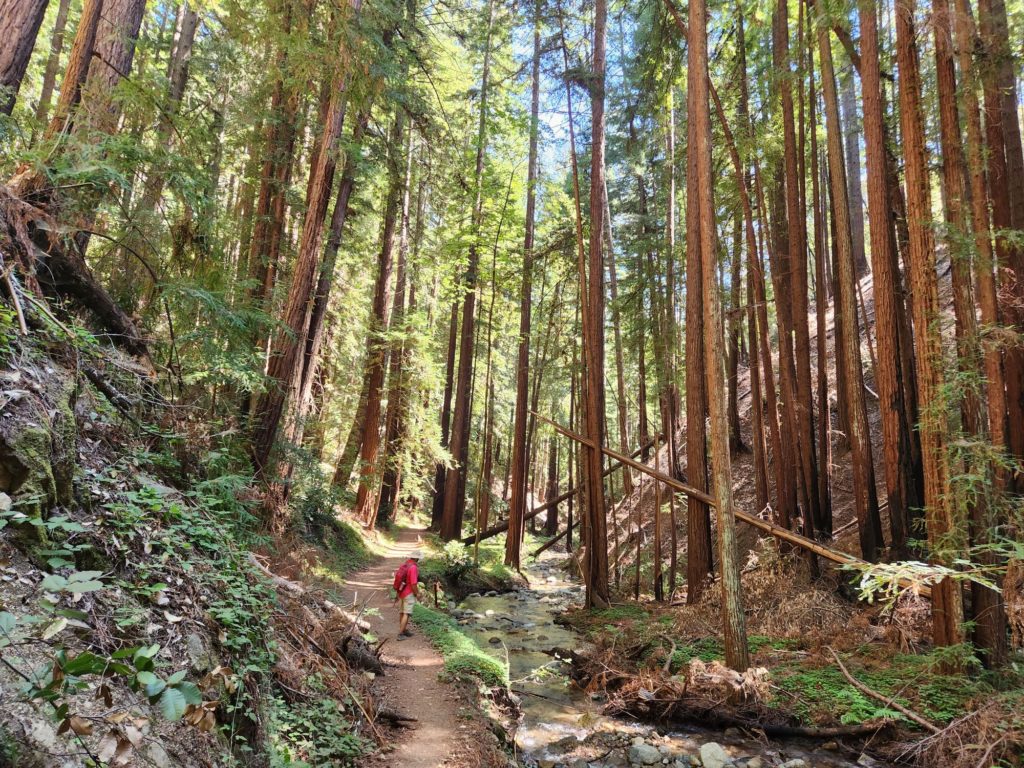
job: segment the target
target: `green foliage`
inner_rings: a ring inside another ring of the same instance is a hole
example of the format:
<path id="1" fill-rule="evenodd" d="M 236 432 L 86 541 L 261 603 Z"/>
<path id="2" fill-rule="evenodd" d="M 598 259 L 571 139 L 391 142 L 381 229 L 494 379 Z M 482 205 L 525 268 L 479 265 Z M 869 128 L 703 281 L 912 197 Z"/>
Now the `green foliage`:
<path id="1" fill-rule="evenodd" d="M 76 571 L 65 557 L 87 546 L 80 544 L 47 551 L 51 567 L 61 567 L 66 573 L 47 573 L 39 584 L 44 595 L 38 600 L 39 612 L 18 617 L 7 611 L 0 612 L 0 651 L 39 641 L 50 649 L 51 660 L 41 668 L 23 670 L 11 666 L 24 681 L 20 692 L 24 700 L 48 704 L 64 729 L 81 729 L 75 714 L 76 697 L 98 686 L 101 695 L 110 696 L 107 680 L 120 677 L 132 691 L 141 693 L 152 704 L 156 704 L 167 720 L 179 720 L 189 707 L 202 704 L 202 694 L 195 684 L 185 679 L 186 673 L 183 669 L 165 677 L 158 674 L 156 660 L 161 647 L 157 644 L 122 648 L 107 656 L 86 650 L 76 654 L 69 651 L 62 634 L 69 628 L 90 629 L 87 613 L 60 606 L 60 595 L 70 595 L 75 601 L 83 594 L 97 592 L 108 587 L 103 571 Z M 0 521 L 45 530 L 52 534 L 71 535 L 84 533 L 87 528 L 63 515 L 43 520 L 9 510 Z M 143 498 L 137 495 L 117 509 L 134 514 L 140 509 L 134 504 Z M 12 657 L 10 664 L 17 664 L 17 659 Z"/>
<path id="2" fill-rule="evenodd" d="M 961 675 L 946 675 L 938 672 L 940 658 L 934 654 L 906 655 L 901 654 L 869 667 L 844 662 L 856 678 L 873 690 L 884 695 L 938 723 L 949 722 L 968 709 L 971 701 L 989 690 L 986 684 L 976 679 Z M 794 696 L 780 699 L 780 704 L 793 707 L 801 718 L 810 723 L 835 717 L 845 724 L 857 724 L 881 718 L 906 720 L 901 714 L 862 693 L 850 684 L 836 666 L 811 667 L 803 663 L 793 663 L 775 668 L 773 675 L 779 688 Z"/>
<path id="3" fill-rule="evenodd" d="M 445 544 L 441 554 L 444 572 L 450 578 L 457 579 L 474 567 L 471 549 L 458 541 L 450 541 Z"/>
<path id="4" fill-rule="evenodd" d="M 447 590 L 458 596 L 469 594 L 474 592 L 501 591 L 509 589 L 516 578 L 516 574 L 504 564 L 504 549 L 500 541 L 490 540 L 480 543 L 478 559 L 474 559 L 476 552 L 474 545 L 463 545 L 458 540 L 442 544 L 439 540 L 432 540 L 429 545 L 430 553 L 419 563 L 420 579 L 423 583 L 441 582 Z"/>
<path id="5" fill-rule="evenodd" d="M 256 521 L 247 502 L 240 501 L 240 492 L 252 481 L 248 476 L 225 473 L 194 484 L 188 492 L 180 495 L 150 484 L 120 492 L 104 508 L 104 525 L 114 531 L 127 563 L 126 590 L 147 600 L 184 572 L 212 598 L 206 603 L 206 612 L 220 627 L 220 645 L 232 655 L 232 671 L 242 678 L 261 680 L 272 667 L 275 659 L 273 646 L 269 642 L 271 613 L 276 602 L 276 591 L 249 561 L 247 549 L 262 542 L 254 533 Z M 250 686 L 236 686 L 233 698 L 224 706 L 232 721 L 228 735 L 235 747 L 245 747 L 237 730 L 237 717 L 256 718 Z M 159 704 L 165 713 L 176 715 L 192 702 L 187 691 L 171 684 L 177 692 L 160 694 Z M 116 483 L 126 466 L 111 466 L 99 482 Z M 211 464 L 227 469 L 232 463 L 228 456 L 211 455 Z M 138 614 L 128 609 L 121 620 L 123 626 L 132 627 Z M 152 456 L 158 466 L 166 462 L 158 454 Z M 136 558 L 138 548 L 148 552 L 148 557 Z"/>
<path id="6" fill-rule="evenodd" d="M 348 716 L 346 705 L 325 696 L 314 701 L 289 704 L 276 696 L 269 701 L 268 739 L 270 750 L 268 757 L 271 768 L 317 768 L 321 766 L 355 766 L 358 759 L 371 752 L 373 745 L 354 734 L 355 725 Z"/>
<path id="7" fill-rule="evenodd" d="M 6 365 L 13 352 L 12 345 L 18 333 L 18 323 L 14 309 L 8 306 L 4 303 L 0 303 L 0 364 Z"/>
<path id="8" fill-rule="evenodd" d="M 508 663 L 497 658 L 482 648 L 473 640 L 461 631 L 456 622 L 444 614 L 417 603 L 412 614 L 413 620 L 443 657 L 446 671 L 454 675 L 466 674 L 477 678 L 488 686 L 507 686 L 509 682 L 509 674 Z"/>
<path id="9" fill-rule="evenodd" d="M 599 610 L 593 611 L 594 617 L 599 620 L 606 622 L 639 621 L 645 620 L 649 617 L 649 613 L 640 604 L 631 602 L 622 604 Z"/>
<path id="10" fill-rule="evenodd" d="M 897 711 L 884 707 L 877 701 L 866 696 L 848 683 L 837 668 L 830 666 L 819 668 L 803 668 L 794 674 L 783 677 L 777 682 L 781 689 L 796 695 L 795 711 L 805 721 L 814 722 L 817 717 L 837 717 L 844 724 L 857 724 L 882 719 L 899 719 L 903 717 Z M 906 701 L 902 699 L 901 704 L 907 705 Z M 879 680 L 872 680 L 876 685 Z"/>

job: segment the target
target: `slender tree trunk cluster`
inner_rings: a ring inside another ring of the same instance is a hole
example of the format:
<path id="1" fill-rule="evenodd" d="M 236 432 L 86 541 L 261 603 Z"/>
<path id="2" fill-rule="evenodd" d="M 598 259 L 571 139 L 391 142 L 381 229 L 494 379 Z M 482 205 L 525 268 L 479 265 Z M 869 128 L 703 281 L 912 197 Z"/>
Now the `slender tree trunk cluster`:
<path id="1" fill-rule="evenodd" d="M 859 1 L 846 9 L 811 0 L 772 2 L 770 25 L 751 23 L 747 6 L 665 0 L 654 14 L 610 6 L 597 0 L 586 11 L 535 1 L 526 26 L 506 2 L 482 0 L 465 12 L 475 23 L 452 32 L 423 23 L 448 7 L 323 5 L 314 0 L 263 0 L 256 14 L 214 10 L 194 0 L 159 5 L 140 0 L 0 0 L 0 110 L 14 159 L 1 203 L 5 298 L 26 333 L 25 303 L 60 298 L 53 320 L 67 331 L 88 314 L 100 339 L 144 360 L 153 399 L 196 400 L 238 436 L 265 494 L 264 526 L 284 536 L 298 507 L 342 505 L 368 529 L 422 506 L 442 540 L 475 543 L 505 532 L 504 562 L 520 570 L 528 534 L 565 542 L 586 585 L 587 606 L 608 607 L 620 590 L 671 601 L 684 571 L 687 605 L 718 598 L 728 664 L 748 666 L 738 520 L 773 531 L 811 579 L 852 539 L 865 568 L 884 560 L 909 573 L 939 565 L 929 583 L 935 645 L 955 645 L 969 636 L 990 666 L 1008 656 L 1006 597 L 989 582 L 962 586 L 975 570 L 994 581 L 1007 570 L 1024 480 L 1024 153 L 1021 134 L 1019 8 L 1002 0 Z M 326 471 L 322 498 L 306 486 Z M 508 42 L 531 32 L 530 52 Z"/>

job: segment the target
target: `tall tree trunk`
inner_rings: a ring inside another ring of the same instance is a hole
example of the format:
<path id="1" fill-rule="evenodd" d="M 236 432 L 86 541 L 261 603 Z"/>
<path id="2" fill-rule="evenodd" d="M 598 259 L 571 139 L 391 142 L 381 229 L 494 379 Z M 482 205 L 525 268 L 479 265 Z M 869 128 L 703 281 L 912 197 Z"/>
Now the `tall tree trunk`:
<path id="1" fill-rule="evenodd" d="M 1024 245 L 1017 238 L 1006 236 L 1012 230 L 1024 230 L 1024 154 L 1018 110 L 1018 97 L 1014 55 L 1010 44 L 1005 0 L 979 0 L 979 21 L 984 62 L 983 76 L 986 128 L 988 137 L 989 179 L 992 208 L 992 224 L 996 234 L 995 243 L 999 266 L 1003 321 L 1013 326 L 1018 335 L 1024 328 Z M 1005 350 L 1004 375 L 1008 424 L 1015 425 L 1024 424 L 1024 345 L 1019 340 Z M 1009 429 L 1006 434 L 1006 447 L 1018 461 L 1024 458 L 1024 429 Z M 1010 489 L 1020 492 L 1024 488 L 1024 479 L 1009 477 Z"/>
<path id="2" fill-rule="evenodd" d="M 606 607 L 610 604 L 608 572 L 607 525 L 603 479 L 604 411 L 604 262 L 602 253 L 603 219 L 602 191 L 605 181 L 605 78 L 607 23 L 607 0 L 596 0 L 594 17 L 591 92 L 590 248 L 585 286 L 587 297 L 582 310 L 588 321 L 584 324 L 584 349 L 586 380 L 583 410 L 587 436 L 590 442 L 584 463 L 587 529 L 585 566 L 587 606 Z"/>
<path id="3" fill-rule="evenodd" d="M 858 119 L 853 68 L 851 64 L 841 78 L 841 100 L 848 189 L 847 197 L 849 201 L 851 233 L 857 278 L 866 275 L 869 269 L 865 245 L 865 232 L 864 203 L 861 182 L 860 147 L 860 128 Z"/>
<path id="4" fill-rule="evenodd" d="M 82 96 L 82 89 L 89 71 L 89 66 L 92 58 L 104 0 L 84 0 L 75 36 L 61 83 L 60 92 L 54 113 L 47 127 L 45 138 L 49 139 L 56 135 L 70 132 L 74 124 L 74 114 Z"/>
<path id="5" fill-rule="evenodd" d="M 708 490 L 706 417 L 707 413 L 705 340 L 703 308 L 705 301 L 703 275 L 701 228 L 701 193 L 697 144 L 701 124 L 695 117 L 699 112 L 698 100 L 702 92 L 706 94 L 706 85 L 697 82 L 697 78 L 706 78 L 706 74 L 694 60 L 700 49 L 694 44 L 691 10 L 690 47 L 687 81 L 687 198 L 686 202 L 687 252 L 686 279 L 686 420 L 687 478 L 690 484 L 699 490 Z M 712 542 L 709 506 L 691 495 L 687 500 L 687 603 L 693 605 L 700 600 L 712 569 Z"/>
<path id="6" fill-rule="evenodd" d="M 188 79 L 189 66 L 195 39 L 199 25 L 199 14 L 189 0 L 183 0 L 179 11 L 174 44 L 168 71 L 168 84 L 167 101 L 162 109 L 157 130 L 157 142 L 165 152 L 170 143 L 173 121 L 178 113 Z M 145 190 L 135 213 L 151 213 L 157 204 L 166 181 L 166 176 L 161 169 L 154 169 L 146 180 Z M 310 174 L 310 188 L 315 176 Z M 314 153 L 313 162 L 317 161 Z M 312 193 L 309 189 L 306 196 Z"/>
<path id="7" fill-rule="evenodd" d="M 70 5 L 70 0 L 59 0 L 58 9 L 51 35 L 50 48 L 44 73 L 40 97 L 35 114 L 37 120 L 41 123 L 46 123 L 56 82 L 64 40 Z"/>
<path id="8" fill-rule="evenodd" d="M 813 537 L 816 522 L 822 518 L 822 500 L 818 497 L 817 466 L 813 427 L 813 401 L 810 368 L 810 350 L 808 320 L 808 280 L 805 215 L 801 200 L 792 90 L 789 77 L 790 61 L 788 36 L 787 0 L 778 0 L 773 37 L 775 66 L 786 71 L 779 84 L 782 106 L 785 178 L 785 217 L 787 224 L 789 287 L 789 328 L 793 331 L 795 379 L 793 410 L 796 445 L 802 481 L 804 535 Z M 784 342 L 788 352 L 790 344 L 788 337 Z"/>
<path id="9" fill-rule="evenodd" d="M 616 372 L 616 387 L 619 442 L 621 450 L 628 454 L 631 450 L 629 435 L 628 407 L 626 393 L 624 351 L 622 337 L 622 315 L 619 303 L 617 268 L 612 233 L 611 212 L 608 198 L 607 183 L 602 191 L 605 220 L 608 271 Z M 633 485 L 630 467 L 622 466 L 623 498 L 628 497 L 632 492 Z"/>
<path id="10" fill-rule="evenodd" d="M 441 430 L 441 447 L 447 450 L 450 446 L 451 407 L 454 384 L 454 379 L 459 323 L 459 305 L 456 299 L 452 304 L 450 317 L 445 379 L 440 420 Z M 431 530 L 439 531 L 443 512 L 445 489 L 447 474 L 445 465 L 439 462 L 435 469 L 434 492 L 431 519 Z"/>
<path id="11" fill-rule="evenodd" d="M 332 79 L 331 97 L 324 122 L 320 151 L 314 162 L 301 240 L 283 318 L 286 327 L 277 335 L 270 355 L 268 378 L 272 383 L 261 397 L 253 415 L 255 423 L 253 432 L 252 459 L 258 473 L 266 474 L 287 398 L 294 393 L 301 371 L 305 339 L 308 327 L 324 224 L 337 163 L 337 146 L 343 127 L 347 103 L 348 72 L 339 71 Z M 358 12 L 362 0 L 354 0 L 353 12 Z"/>
<path id="12" fill-rule="evenodd" d="M 731 462 L 728 441 L 723 343 L 721 335 L 721 308 L 715 279 L 715 217 L 711 153 L 711 131 L 708 92 L 708 66 L 706 12 L 705 0 L 691 0 L 689 8 L 690 41 L 688 66 L 692 77 L 689 84 L 694 109 L 690 111 L 690 119 L 696 123 L 695 142 L 688 147 L 688 152 L 697 156 L 696 162 L 689 165 L 696 168 L 699 180 L 696 190 L 698 194 L 703 293 L 705 298 L 703 320 L 707 369 L 707 396 L 711 430 L 712 475 L 717 514 L 718 549 L 722 589 L 722 617 L 726 663 L 735 670 L 744 671 L 750 666 L 736 548 L 733 506 Z"/>
<path id="13" fill-rule="evenodd" d="M 697 78 L 707 79 L 707 70 L 702 70 L 695 58 L 699 53 L 699 43 L 693 41 L 693 7 L 691 5 L 689 39 L 690 49 L 686 85 L 687 132 L 686 141 L 686 474 L 690 484 L 699 490 L 708 490 L 708 437 L 707 424 L 708 408 L 705 343 L 702 308 L 706 298 L 703 287 L 702 243 L 700 236 L 701 194 L 697 146 L 700 123 L 695 117 L 699 112 L 698 100 L 703 92 L 707 99 L 707 83 L 697 83 Z M 711 512 L 708 505 L 692 497 L 687 497 L 686 532 L 686 602 L 692 605 L 699 601 L 712 570 Z"/>
<path id="14" fill-rule="evenodd" d="M 574 330 L 571 357 L 570 387 L 569 423 L 571 429 L 578 430 L 578 361 L 576 334 Z M 571 554 L 574 550 L 573 545 L 574 511 L 578 494 L 574 491 L 567 501 L 566 534 L 566 552 Z M 577 470 L 578 463 L 579 445 L 574 441 L 570 441 L 567 462 L 568 485 L 570 489 L 576 489 L 575 479 L 579 477 Z M 578 315 L 578 305 L 576 309 Z"/>
<path id="15" fill-rule="evenodd" d="M 401 473 L 399 465 L 402 447 L 406 434 L 410 396 L 409 365 L 412 358 L 411 351 L 416 277 L 409 279 L 409 303 L 399 302 L 399 292 L 404 293 L 406 271 L 412 274 L 423 231 L 424 179 L 420 180 L 417 192 L 416 219 L 415 231 L 412 235 L 412 253 L 410 257 L 410 192 L 412 180 L 412 151 L 410 146 L 407 154 L 406 187 L 402 215 L 402 231 L 399 250 L 399 273 L 396 277 L 396 310 L 394 323 L 402 319 L 404 337 L 392 351 L 389 379 L 388 409 L 385 419 L 385 461 L 378 507 L 378 520 L 394 520 L 398 508 Z"/>
<path id="16" fill-rule="evenodd" d="M 728 336 L 727 366 L 728 402 L 727 407 L 730 449 L 735 454 L 749 451 L 742 438 L 739 408 L 738 377 L 742 323 L 741 295 L 742 232 L 743 226 L 741 210 L 737 210 L 734 223 L 733 246 L 734 251 L 730 266 L 730 306 L 727 320 Z"/>
<path id="17" fill-rule="evenodd" d="M 814 34 L 807 34 L 807 59 L 809 63 L 809 107 L 812 198 L 814 237 L 816 340 L 817 393 L 818 411 L 817 434 L 817 455 L 819 459 L 817 495 L 821 501 L 820 518 L 815 521 L 815 529 L 820 537 L 828 539 L 832 537 L 833 523 L 831 501 L 832 484 L 831 475 L 831 417 L 829 401 L 826 315 L 828 308 L 828 290 L 826 284 L 826 265 L 829 260 L 826 255 L 825 234 L 825 214 L 823 209 L 820 182 L 819 156 L 817 140 L 817 99 L 814 77 Z"/>
<path id="18" fill-rule="evenodd" d="M 972 222 L 976 260 L 975 264 L 981 320 L 985 327 L 995 329 L 1000 322 L 989 214 L 989 195 L 985 173 L 986 163 L 980 108 L 976 90 L 978 79 L 971 53 L 975 49 L 976 33 L 969 0 L 959 0 L 955 24 L 956 46 L 964 83 L 960 91 L 963 102 L 966 130 L 966 150 Z M 995 666 L 1006 657 L 1006 615 L 1001 595 L 998 591 L 972 584 L 971 617 L 975 624 L 973 640 L 983 652 L 984 663 Z M 1006 397 L 1003 373 L 1001 344 L 987 337 L 983 343 L 983 353 L 988 419 L 988 440 L 998 450 L 1006 447 Z M 992 533 L 998 522 L 994 504 L 982 504 L 974 506 L 970 527 L 972 545 L 983 545 L 991 541 Z M 997 468 L 993 473 L 995 495 L 1006 491 L 1006 474 Z M 999 561 L 993 552 L 980 555 L 982 562 L 994 566 Z"/>
<path id="19" fill-rule="evenodd" d="M 883 435 L 883 454 L 893 555 L 900 558 L 908 555 L 908 539 L 911 534 L 911 510 L 922 506 L 915 480 L 913 438 L 908 429 L 906 400 L 903 379 L 914 374 L 907 370 L 900 330 L 902 306 L 895 243 L 891 234 L 891 215 L 886 174 L 885 139 L 879 56 L 876 4 L 870 0 L 859 0 L 863 116 L 868 186 L 868 207 L 870 220 L 880 224 L 870 228 L 872 270 L 874 285 L 876 339 L 878 358 L 877 383 Z"/>
<path id="20" fill-rule="evenodd" d="M 446 541 L 458 538 L 461 533 L 463 509 L 464 480 L 467 470 L 470 423 L 470 403 L 473 374 L 474 352 L 475 309 L 479 262 L 479 242 L 483 205 L 483 166 L 487 140 L 487 105 L 492 49 L 492 36 L 495 13 L 495 0 L 489 0 L 485 50 L 481 83 L 473 190 L 474 194 L 468 264 L 461 288 L 464 292 L 458 370 L 455 397 L 453 405 L 450 450 L 456 465 L 448 470 L 444 491 L 444 499 L 440 528 L 441 537 Z"/>
<path id="21" fill-rule="evenodd" d="M 509 506 L 509 531 L 506 537 L 505 564 L 520 569 L 520 549 L 526 504 L 525 468 L 526 464 L 527 402 L 529 395 L 529 364 L 531 319 L 533 256 L 535 221 L 536 187 L 538 174 L 538 151 L 541 39 L 541 6 L 538 0 L 534 8 L 534 16 L 530 130 L 528 164 L 526 211 L 520 302 L 520 320 L 516 375 L 516 392 L 511 455 L 511 496 Z"/>
<path id="22" fill-rule="evenodd" d="M 27 69 L 46 10 L 49 0 L 0 0 L 0 29 L 4 30 L 5 42 L 0 48 L 0 113 L 11 115 L 21 83 Z"/>
<path id="23" fill-rule="evenodd" d="M 660 480 L 655 479 L 653 492 L 654 500 L 653 508 L 652 565 L 652 581 L 654 597 L 657 602 L 664 601 L 663 556 L 662 515 L 662 484 Z M 654 467 L 656 472 L 662 472 L 662 446 L 656 442 L 654 453 Z M 664 444 L 664 452 L 669 454 L 668 444 Z"/>
<path id="24" fill-rule="evenodd" d="M 734 140 L 730 136 L 722 108 L 713 89 L 718 114 L 729 145 L 744 213 L 750 287 L 748 291 L 749 322 L 751 334 L 750 346 L 754 426 L 760 421 L 767 421 L 769 441 L 775 465 L 777 495 L 781 498 L 791 474 L 782 461 L 782 449 L 774 371 L 769 339 L 766 290 L 760 244 L 755 233 L 753 206 L 750 193 L 750 173 L 743 165 Z M 740 97 L 738 111 L 742 131 L 751 140 L 754 134 L 749 114 L 749 96 L 747 86 L 746 47 L 743 14 L 739 12 L 737 18 L 737 41 Z M 764 442 L 763 429 L 758 429 L 755 439 L 755 465 L 757 465 L 757 449 L 759 445 L 764 453 L 760 461 L 762 479 L 758 481 L 759 495 L 759 510 L 765 510 L 769 502 L 767 472 L 768 462 Z M 762 412 L 762 392 L 765 398 L 765 407 Z"/>
<path id="25" fill-rule="evenodd" d="M 546 501 L 550 502 L 559 496 L 558 469 L 558 442 L 556 437 L 552 436 L 549 440 L 548 447 L 548 471 L 546 495 Z M 558 515 L 557 504 L 548 508 L 545 524 L 544 532 L 546 536 L 551 537 L 556 535 L 558 531 Z"/>
<path id="26" fill-rule="evenodd" d="M 146 6 L 146 0 L 104 0 L 102 15 L 96 34 L 94 54 L 84 88 L 89 95 L 88 104 L 83 103 L 84 118 L 75 122 L 79 129 L 87 124 L 90 129 L 107 134 L 114 133 L 121 112 L 120 105 L 114 100 L 114 90 L 124 77 L 130 77 L 139 33 Z"/>
<path id="27" fill-rule="evenodd" d="M 271 98 L 269 111 L 274 118 L 267 121 L 260 178 L 248 259 L 253 286 L 251 296 L 258 309 L 269 312 L 272 289 L 276 280 L 285 215 L 286 191 L 290 181 L 297 130 L 300 96 L 299 89 L 288 81 L 296 63 L 289 60 L 288 38 L 302 35 L 306 28 L 316 0 L 276 0 L 275 15 L 280 15 L 284 41 L 280 44 L 274 66 L 277 76 Z M 252 339 L 255 347 L 266 348 L 268 340 L 257 336 Z"/>
<path id="28" fill-rule="evenodd" d="M 368 400 L 361 427 L 359 466 L 359 483 L 353 512 L 371 527 L 376 517 L 376 492 L 377 465 L 380 437 L 381 402 L 388 356 L 388 343 L 384 337 L 389 327 L 389 306 L 392 302 L 391 277 L 396 226 L 406 180 L 402 158 L 403 135 L 406 129 L 404 108 L 398 106 L 389 137 L 389 178 L 383 216 L 383 223 L 378 260 L 378 273 L 375 288 L 370 328 L 368 333 L 367 362 Z M 397 309 L 397 287 L 394 294 Z"/>
<path id="29" fill-rule="evenodd" d="M 857 275 L 857 267 L 853 244 L 848 187 L 843 159 L 842 135 L 828 27 L 825 23 L 819 23 L 817 29 L 827 132 L 827 148 L 837 262 L 835 291 L 836 301 L 835 314 L 844 318 L 840 336 L 836 336 L 837 358 L 842 357 L 842 369 L 848 380 L 845 388 L 846 398 L 839 404 L 846 412 L 845 422 L 849 425 L 848 439 L 850 444 L 855 506 L 862 557 L 870 562 L 876 560 L 882 539 L 874 474 L 872 451 L 864 387 L 855 295 Z"/>
<path id="30" fill-rule="evenodd" d="M 364 108 L 356 120 L 336 197 L 312 306 L 307 330 L 294 419 L 295 431 L 289 438 L 294 442 L 301 442 L 306 417 L 310 411 L 312 389 L 316 372 L 320 367 L 320 355 L 325 336 L 327 310 L 345 223 L 351 211 L 350 200 L 355 183 L 357 167 L 356 159 L 369 119 L 369 108 Z"/>
<path id="31" fill-rule="evenodd" d="M 899 69 L 899 102 L 905 164 L 909 248 L 908 252 L 915 340 L 917 349 L 917 382 L 921 419 L 919 426 L 923 462 L 927 531 L 933 559 L 950 566 L 959 553 L 949 550 L 948 536 L 957 529 L 949 496 L 945 425 L 943 357 L 939 321 L 939 310 L 934 237 L 930 218 L 931 206 L 923 121 L 920 100 L 920 71 L 915 39 L 915 0 L 906 0 L 896 8 L 897 58 Z M 947 577 L 932 589 L 933 638 L 936 645 L 951 645 L 959 642 L 962 617 L 960 587 Z"/>

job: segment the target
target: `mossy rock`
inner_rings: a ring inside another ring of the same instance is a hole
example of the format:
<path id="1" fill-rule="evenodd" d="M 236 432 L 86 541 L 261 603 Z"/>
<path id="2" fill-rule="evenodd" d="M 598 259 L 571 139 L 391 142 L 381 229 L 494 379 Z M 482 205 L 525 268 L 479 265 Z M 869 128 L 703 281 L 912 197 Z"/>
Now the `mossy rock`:
<path id="1" fill-rule="evenodd" d="M 77 430 L 73 406 L 76 392 L 74 379 L 65 372 L 51 369 L 36 372 L 39 380 L 38 397 L 27 395 L 21 398 L 0 423 L 0 491 L 8 493 L 17 507 L 27 514 L 44 512 L 55 506 L 69 506 L 73 499 L 73 480 L 76 464 L 76 450 Z"/>

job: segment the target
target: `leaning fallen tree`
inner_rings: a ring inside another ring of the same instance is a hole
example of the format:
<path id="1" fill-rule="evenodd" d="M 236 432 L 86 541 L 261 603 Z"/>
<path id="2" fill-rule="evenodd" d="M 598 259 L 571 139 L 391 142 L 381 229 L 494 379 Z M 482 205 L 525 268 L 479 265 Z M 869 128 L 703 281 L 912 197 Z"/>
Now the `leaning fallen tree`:
<path id="1" fill-rule="evenodd" d="M 524 521 L 532 519 L 566 501 L 580 492 L 580 488 L 574 487 L 556 497 L 532 509 L 523 516 Z M 462 543 L 467 545 L 493 537 L 508 530 L 509 524 L 507 519 L 478 534 L 473 534 L 462 538 Z M 628 459 L 631 464 L 633 459 L 644 451 L 652 447 L 661 436 L 659 435 L 650 439 L 632 453 Z M 606 477 L 624 465 L 623 461 L 617 461 L 604 470 L 602 476 Z"/>
<path id="2" fill-rule="evenodd" d="M 133 355 L 144 358 L 149 354 L 148 343 L 132 319 L 116 302 L 94 276 L 74 243 L 74 238 L 59 226 L 46 201 L 50 196 L 40 193 L 23 195 L 18 192 L 18 185 L 0 185 L 0 255 L 3 259 L 4 286 L 25 330 L 32 305 L 51 297 L 66 300 L 91 314 L 113 343 Z"/>
<path id="3" fill-rule="evenodd" d="M 779 539 L 821 556 L 840 565 L 864 567 L 869 565 L 866 561 L 844 552 L 830 548 L 788 529 L 733 507 L 732 511 L 736 519 L 761 530 Z M 619 462 L 630 466 L 658 480 L 677 491 L 689 497 L 695 498 L 713 507 L 718 506 L 715 498 L 709 494 L 680 481 L 671 476 L 607 447 L 601 446 L 603 453 Z M 534 413 L 537 417 L 550 425 L 561 434 L 584 445 L 593 446 L 593 441 L 539 414 Z M 900 579 L 900 585 L 914 588 L 922 597 L 931 598 L 931 588 Z"/>

